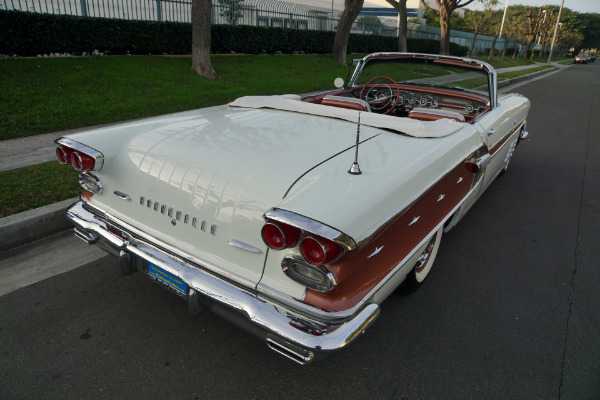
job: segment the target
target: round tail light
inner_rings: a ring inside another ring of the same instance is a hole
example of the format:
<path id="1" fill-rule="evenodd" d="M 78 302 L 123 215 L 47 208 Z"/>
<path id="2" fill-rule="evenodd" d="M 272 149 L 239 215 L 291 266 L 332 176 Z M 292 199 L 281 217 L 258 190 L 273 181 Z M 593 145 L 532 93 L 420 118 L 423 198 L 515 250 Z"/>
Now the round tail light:
<path id="1" fill-rule="evenodd" d="M 71 149 L 60 146 L 56 148 L 56 152 L 57 158 L 60 164 L 67 165 L 71 164 L 71 155 L 72 151 Z"/>
<path id="2" fill-rule="evenodd" d="M 282 250 L 294 246 L 297 242 L 300 236 L 300 230 L 296 228 L 283 224 L 272 222 L 267 222 L 263 227 L 261 233 L 263 240 L 268 247 L 275 250 Z"/>
<path id="3" fill-rule="evenodd" d="M 343 251 L 341 247 L 334 242 L 324 239 L 319 239 L 309 236 L 302 240 L 300 247 L 301 254 L 306 261 L 314 265 L 321 265 L 325 263 L 334 261 Z"/>
<path id="4" fill-rule="evenodd" d="M 76 170 L 81 171 L 89 171 L 93 169 L 95 165 L 95 159 L 85 154 L 81 153 L 77 151 L 73 151 L 71 157 L 71 163 Z"/>

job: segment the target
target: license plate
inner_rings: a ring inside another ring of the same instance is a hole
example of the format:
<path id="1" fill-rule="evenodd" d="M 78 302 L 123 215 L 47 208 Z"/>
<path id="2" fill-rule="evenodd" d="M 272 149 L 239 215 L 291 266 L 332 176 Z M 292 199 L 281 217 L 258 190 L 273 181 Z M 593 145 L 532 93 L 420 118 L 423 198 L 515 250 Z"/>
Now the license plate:
<path id="1" fill-rule="evenodd" d="M 166 271 L 151 263 L 148 263 L 148 274 L 155 279 L 161 283 L 166 285 L 177 292 L 183 295 L 187 295 L 187 286 L 184 281 L 172 274 Z"/>

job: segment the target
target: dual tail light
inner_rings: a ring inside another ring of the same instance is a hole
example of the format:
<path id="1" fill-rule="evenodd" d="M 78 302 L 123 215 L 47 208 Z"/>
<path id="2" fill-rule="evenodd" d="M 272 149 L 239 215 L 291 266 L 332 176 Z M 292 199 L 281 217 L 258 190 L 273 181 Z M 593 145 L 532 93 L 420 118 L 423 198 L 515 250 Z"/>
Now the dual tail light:
<path id="1" fill-rule="evenodd" d="M 281 250 L 297 247 L 302 258 L 296 257 L 286 257 L 282 265 L 284 273 L 292 279 L 315 290 L 323 292 L 331 290 L 336 284 L 334 277 L 323 265 L 334 262 L 346 252 L 345 248 L 333 241 L 304 231 L 299 228 L 277 221 L 267 220 L 261 231 L 263 240 L 270 249 Z"/>
<path id="2" fill-rule="evenodd" d="M 103 189 L 103 185 L 99 178 L 89 172 L 92 171 L 98 171 L 103 167 L 104 159 L 103 154 L 94 149 L 80 143 L 67 138 L 60 138 L 55 142 L 58 146 L 56 149 L 56 155 L 60 164 L 67 165 L 72 165 L 76 170 L 82 172 L 79 175 L 79 183 L 85 190 L 93 194 L 97 194 L 101 193 Z M 92 198 L 89 193 L 87 196 L 82 197 L 88 201 Z"/>
<path id="3" fill-rule="evenodd" d="M 56 153 L 59 163 L 66 165 L 71 165 L 78 171 L 84 172 L 93 171 L 97 171 L 102 168 L 104 159 L 102 153 L 80 143 L 66 138 L 61 138 L 56 141 L 57 145 Z"/>

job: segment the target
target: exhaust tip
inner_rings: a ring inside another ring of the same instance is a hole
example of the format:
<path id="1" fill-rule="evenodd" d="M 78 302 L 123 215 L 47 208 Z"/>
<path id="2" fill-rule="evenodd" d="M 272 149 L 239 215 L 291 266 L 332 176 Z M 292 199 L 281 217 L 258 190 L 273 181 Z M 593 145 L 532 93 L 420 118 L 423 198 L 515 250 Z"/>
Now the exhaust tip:
<path id="1" fill-rule="evenodd" d="M 304 365 L 309 362 L 314 358 L 314 353 L 305 349 L 299 347 L 288 342 L 284 340 L 269 334 L 266 339 L 268 347 L 276 352 L 293 361 L 299 364 Z"/>
<path id="2" fill-rule="evenodd" d="M 75 228 L 74 229 L 74 235 L 88 244 L 94 244 L 98 242 L 100 238 L 96 235 L 92 233 L 90 233 L 84 230 L 77 227 Z"/>

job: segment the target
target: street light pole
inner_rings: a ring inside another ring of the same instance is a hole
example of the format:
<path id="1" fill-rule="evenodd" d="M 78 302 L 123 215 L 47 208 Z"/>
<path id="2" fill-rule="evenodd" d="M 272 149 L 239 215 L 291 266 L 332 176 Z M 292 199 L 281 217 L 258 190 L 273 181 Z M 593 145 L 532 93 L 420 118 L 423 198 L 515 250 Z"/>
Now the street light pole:
<path id="1" fill-rule="evenodd" d="M 562 0 L 555 28 L 552 42 L 548 60 L 547 65 L 550 65 L 552 55 L 555 41 L 562 11 L 564 3 L 564 0 Z"/>
<path id="2" fill-rule="evenodd" d="M 499 33 L 498 38 L 501 38 L 502 32 L 503 31 L 503 27 L 505 20 L 507 10 L 508 0 L 506 0 L 505 5 L 505 9 L 503 15 L 503 16 Z"/>

